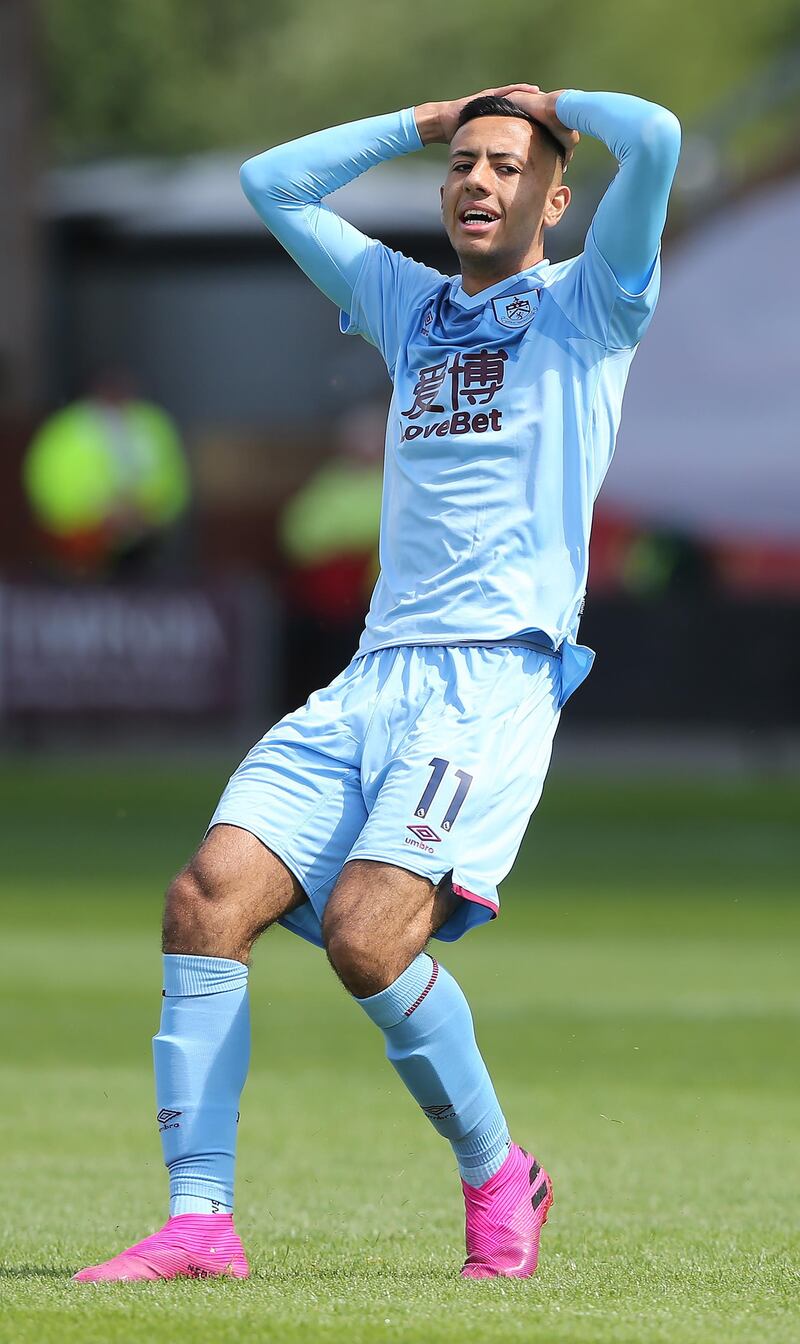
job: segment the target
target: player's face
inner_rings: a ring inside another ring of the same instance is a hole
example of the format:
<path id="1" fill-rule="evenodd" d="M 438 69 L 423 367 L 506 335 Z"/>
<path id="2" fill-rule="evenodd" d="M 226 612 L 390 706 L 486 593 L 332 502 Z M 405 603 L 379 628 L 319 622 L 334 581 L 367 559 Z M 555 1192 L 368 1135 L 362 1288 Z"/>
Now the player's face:
<path id="1" fill-rule="evenodd" d="M 463 273 L 501 277 L 518 273 L 541 258 L 543 229 L 558 220 L 569 202 L 569 189 L 560 184 L 560 167 L 555 152 L 542 141 L 536 129 L 522 119 L 492 116 L 474 119 L 458 130 L 451 143 L 449 167 L 441 195 L 444 228 L 461 262 Z"/>

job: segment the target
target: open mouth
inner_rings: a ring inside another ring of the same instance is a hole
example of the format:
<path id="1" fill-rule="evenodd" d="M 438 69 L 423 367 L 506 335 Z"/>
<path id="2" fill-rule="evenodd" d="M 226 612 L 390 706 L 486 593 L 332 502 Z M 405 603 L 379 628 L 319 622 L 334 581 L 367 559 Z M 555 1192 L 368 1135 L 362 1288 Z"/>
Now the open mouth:
<path id="1" fill-rule="evenodd" d="M 499 222 L 499 216 L 479 207 L 470 207 L 462 212 L 459 221 L 462 228 L 470 234 L 480 234 L 488 232 Z"/>

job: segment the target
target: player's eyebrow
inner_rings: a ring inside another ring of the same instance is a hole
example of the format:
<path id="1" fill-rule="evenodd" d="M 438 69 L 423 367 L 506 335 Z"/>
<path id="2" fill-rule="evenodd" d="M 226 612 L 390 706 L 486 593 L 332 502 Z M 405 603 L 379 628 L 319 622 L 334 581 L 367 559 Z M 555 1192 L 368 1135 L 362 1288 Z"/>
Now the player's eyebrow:
<path id="1" fill-rule="evenodd" d="M 490 159 L 497 158 L 508 158 L 513 159 L 523 164 L 527 161 L 526 158 L 511 150 L 501 150 L 488 150 L 488 156 Z M 452 159 L 460 157 L 466 157 L 474 160 L 479 157 L 478 152 L 470 149 L 459 149 L 451 151 L 450 157 Z"/>

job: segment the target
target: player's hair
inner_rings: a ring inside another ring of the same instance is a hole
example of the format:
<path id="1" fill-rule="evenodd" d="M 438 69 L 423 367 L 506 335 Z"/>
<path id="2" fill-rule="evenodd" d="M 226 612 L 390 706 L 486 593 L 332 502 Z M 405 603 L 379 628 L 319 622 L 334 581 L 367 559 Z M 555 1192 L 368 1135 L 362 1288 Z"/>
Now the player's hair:
<path id="1" fill-rule="evenodd" d="M 511 117 L 524 120 L 537 129 L 544 141 L 556 154 L 561 162 L 562 168 L 566 166 L 566 149 L 545 125 L 518 106 L 508 97 L 493 95 L 483 95 L 468 102 L 461 111 L 458 122 L 458 129 L 474 119 L 489 116 Z"/>

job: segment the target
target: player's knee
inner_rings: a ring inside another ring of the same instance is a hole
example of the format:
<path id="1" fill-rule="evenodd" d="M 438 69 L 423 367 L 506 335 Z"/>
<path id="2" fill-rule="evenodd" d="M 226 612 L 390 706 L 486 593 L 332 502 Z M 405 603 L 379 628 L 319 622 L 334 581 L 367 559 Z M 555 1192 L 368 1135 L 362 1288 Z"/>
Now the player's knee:
<path id="1" fill-rule="evenodd" d="M 380 940 L 375 933 L 362 925 L 348 925 L 326 910 L 322 925 L 323 940 L 329 961 L 347 989 L 357 997 L 367 997 L 385 987 L 385 949 L 381 949 Z"/>
<path id="2" fill-rule="evenodd" d="M 199 935 L 205 932 L 219 918 L 219 908 L 223 901 L 223 894 L 214 883 L 210 883 L 192 862 L 173 879 L 166 893 L 163 929 L 165 950 L 175 950 L 193 947 Z"/>

